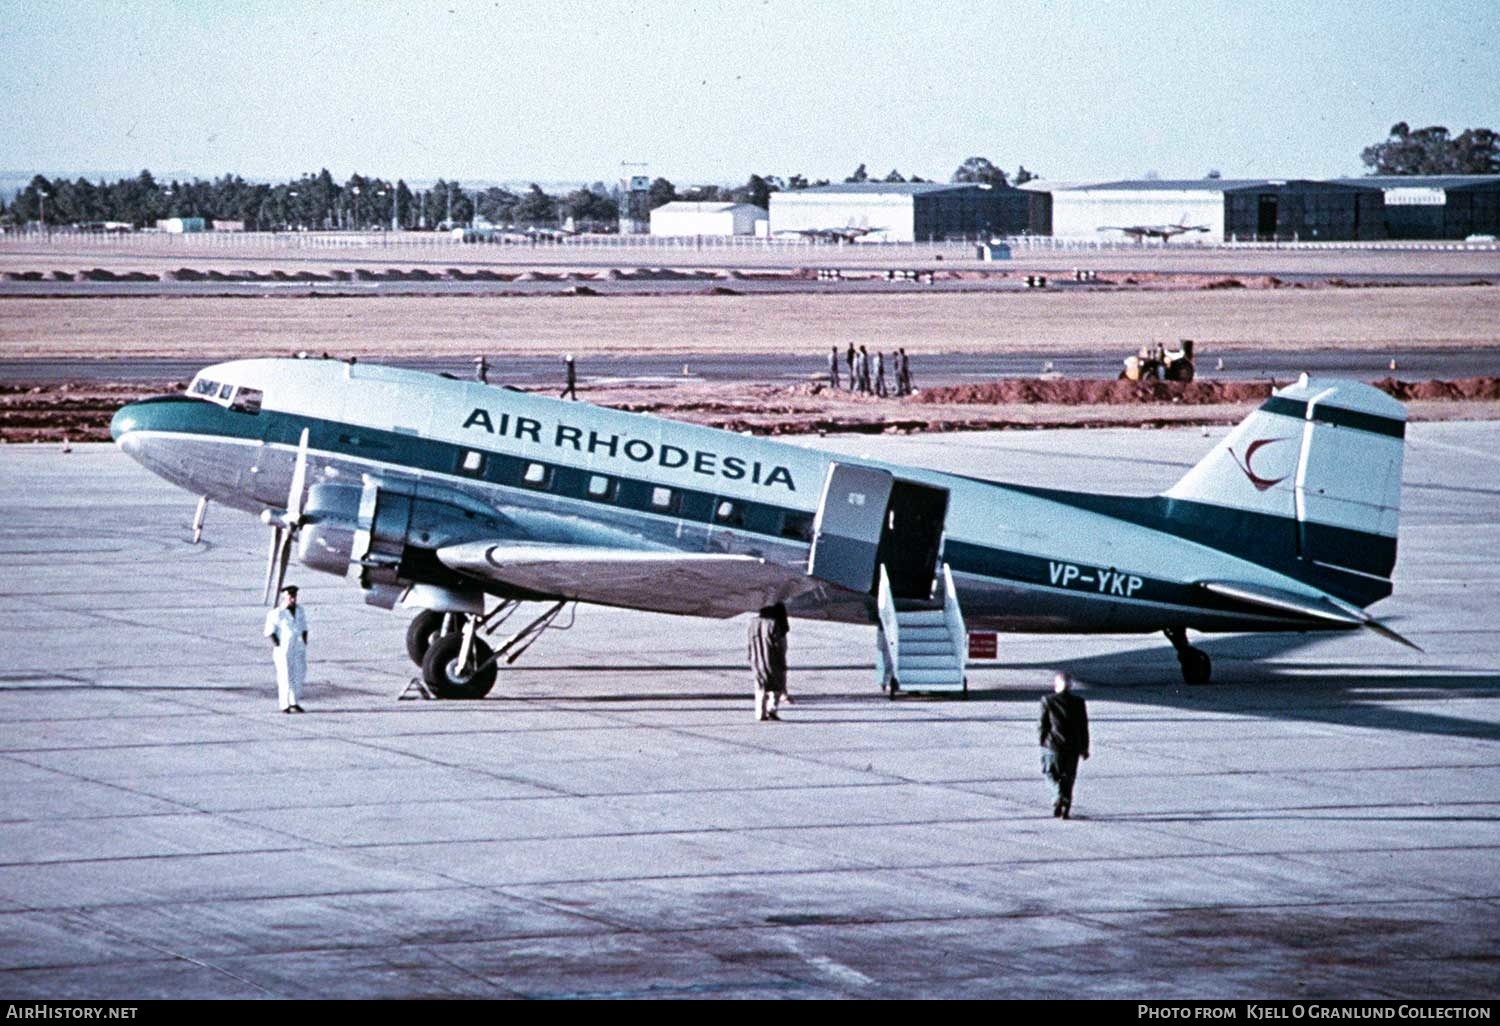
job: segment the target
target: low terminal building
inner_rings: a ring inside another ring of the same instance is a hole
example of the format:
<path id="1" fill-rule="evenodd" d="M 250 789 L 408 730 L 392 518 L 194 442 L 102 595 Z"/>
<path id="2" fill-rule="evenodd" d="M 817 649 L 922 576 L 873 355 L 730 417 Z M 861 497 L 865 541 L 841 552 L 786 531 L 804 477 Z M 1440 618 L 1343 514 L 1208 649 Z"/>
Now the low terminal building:
<path id="1" fill-rule="evenodd" d="M 1462 239 L 1475 235 L 1500 236 L 1500 175 L 1448 175 L 1444 176 L 1372 176 L 1334 180 L 1339 184 L 1376 188 L 1382 191 L 1384 202 L 1383 217 L 1386 236 L 1393 239 Z"/>
<path id="2" fill-rule="evenodd" d="M 862 242 L 922 242 L 1050 232 L 1051 197 L 1047 193 L 978 184 L 864 182 L 838 184 L 771 193 L 769 218 L 772 235 L 808 234 L 856 229 Z"/>
<path id="3" fill-rule="evenodd" d="M 1052 192 L 1052 233 L 1061 238 L 1165 240 L 1182 238 L 1213 243 L 1232 241 L 1367 241 L 1387 238 L 1381 190 L 1371 185 L 1291 179 L 1244 180 L 1200 179 L 1124 181 L 1054 188 Z"/>
<path id="4" fill-rule="evenodd" d="M 759 206 L 744 203 L 672 201 L 650 211 L 650 234 L 654 236 L 764 236 L 767 232 L 768 212 Z"/>

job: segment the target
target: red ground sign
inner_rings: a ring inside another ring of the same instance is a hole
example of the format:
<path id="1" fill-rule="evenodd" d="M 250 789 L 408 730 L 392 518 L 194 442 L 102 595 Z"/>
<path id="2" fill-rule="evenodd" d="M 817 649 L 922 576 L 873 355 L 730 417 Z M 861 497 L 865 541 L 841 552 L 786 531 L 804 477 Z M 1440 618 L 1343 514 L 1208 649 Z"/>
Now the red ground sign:
<path id="1" fill-rule="evenodd" d="M 973 659 L 995 659 L 997 655 L 997 634 L 993 632 L 968 632 L 968 658 Z"/>

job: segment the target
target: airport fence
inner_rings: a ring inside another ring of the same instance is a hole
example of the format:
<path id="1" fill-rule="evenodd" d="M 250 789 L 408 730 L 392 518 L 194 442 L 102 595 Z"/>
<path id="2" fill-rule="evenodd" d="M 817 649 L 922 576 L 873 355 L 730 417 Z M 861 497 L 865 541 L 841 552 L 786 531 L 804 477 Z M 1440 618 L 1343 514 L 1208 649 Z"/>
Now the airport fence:
<path id="1" fill-rule="evenodd" d="M 503 236 L 464 241 L 447 232 L 402 231 L 258 232 L 103 232 L 31 228 L 0 233 L 0 247 L 151 254 L 211 255 L 257 257 L 275 253 L 313 256 L 336 253 L 394 258 L 405 253 L 416 259 L 444 254 L 473 259 L 492 252 L 530 253 L 543 260 L 552 252 L 561 260 L 581 252 L 596 256 L 638 254 L 642 260 L 702 254 L 740 254 L 791 261 L 825 262 L 831 256 L 841 261 L 909 259 L 918 261 L 974 259 L 980 243 L 1005 242 L 1014 254 L 1036 255 L 1139 252 L 1143 249 L 1174 252 L 1245 251 L 1500 252 L 1500 243 L 1450 240 L 1314 241 L 1205 240 L 1136 241 L 1027 235 L 995 239 L 985 236 L 911 242 L 845 241 L 779 237 L 717 236 L 581 235 L 555 240 Z"/>

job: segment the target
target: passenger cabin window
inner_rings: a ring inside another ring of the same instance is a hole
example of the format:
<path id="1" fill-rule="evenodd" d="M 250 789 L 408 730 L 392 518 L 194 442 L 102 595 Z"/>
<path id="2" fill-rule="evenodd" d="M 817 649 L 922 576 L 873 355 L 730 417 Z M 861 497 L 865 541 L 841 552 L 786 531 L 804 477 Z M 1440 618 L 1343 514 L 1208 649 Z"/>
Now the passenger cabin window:
<path id="1" fill-rule="evenodd" d="M 720 502 L 715 509 L 715 521 L 728 526 L 742 526 L 745 521 L 744 511 L 739 505 L 731 501 L 726 500 Z"/>
<path id="2" fill-rule="evenodd" d="M 792 511 L 784 516 L 781 532 L 782 537 L 803 541 L 812 541 L 813 514 Z"/>
<path id="3" fill-rule="evenodd" d="M 469 476 L 483 476 L 486 464 L 485 454 L 472 450 L 465 450 L 459 458 L 457 470 Z"/>
<path id="4" fill-rule="evenodd" d="M 676 492 L 670 488 L 658 486 L 652 489 L 651 504 L 654 509 L 660 511 L 672 511 L 676 508 L 678 497 Z"/>
<path id="5" fill-rule="evenodd" d="M 231 403 L 231 409 L 251 414 L 258 414 L 261 410 L 263 395 L 261 390 L 242 387 L 237 390 Z"/>
<path id="6" fill-rule="evenodd" d="M 591 475 L 587 488 L 587 493 L 590 498 L 607 501 L 613 499 L 616 489 L 616 482 L 612 478 L 602 475 Z"/>
<path id="7" fill-rule="evenodd" d="M 544 464 L 538 463 L 529 463 L 526 468 L 523 475 L 523 483 L 532 488 L 545 489 L 550 486 L 552 475 L 551 468 Z"/>

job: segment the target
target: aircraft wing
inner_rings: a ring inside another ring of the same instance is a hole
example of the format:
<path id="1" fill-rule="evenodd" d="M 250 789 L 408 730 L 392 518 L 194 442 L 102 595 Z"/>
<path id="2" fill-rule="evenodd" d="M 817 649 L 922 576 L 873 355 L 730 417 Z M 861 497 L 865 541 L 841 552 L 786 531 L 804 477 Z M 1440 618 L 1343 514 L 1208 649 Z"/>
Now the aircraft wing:
<path id="1" fill-rule="evenodd" d="M 1199 581 L 1199 586 L 1214 594 L 1280 613 L 1303 617 L 1311 620 L 1342 624 L 1352 628 L 1365 627 L 1382 636 L 1418 651 L 1422 649 L 1359 608 L 1330 596 L 1315 598 L 1262 585 L 1222 581 Z"/>
<path id="2" fill-rule="evenodd" d="M 729 618 L 784 599 L 818 585 L 800 570 L 746 555 L 622 549 L 599 546 L 477 541 L 447 546 L 436 551 L 439 560 L 453 570 L 547 596 L 671 613 Z"/>

